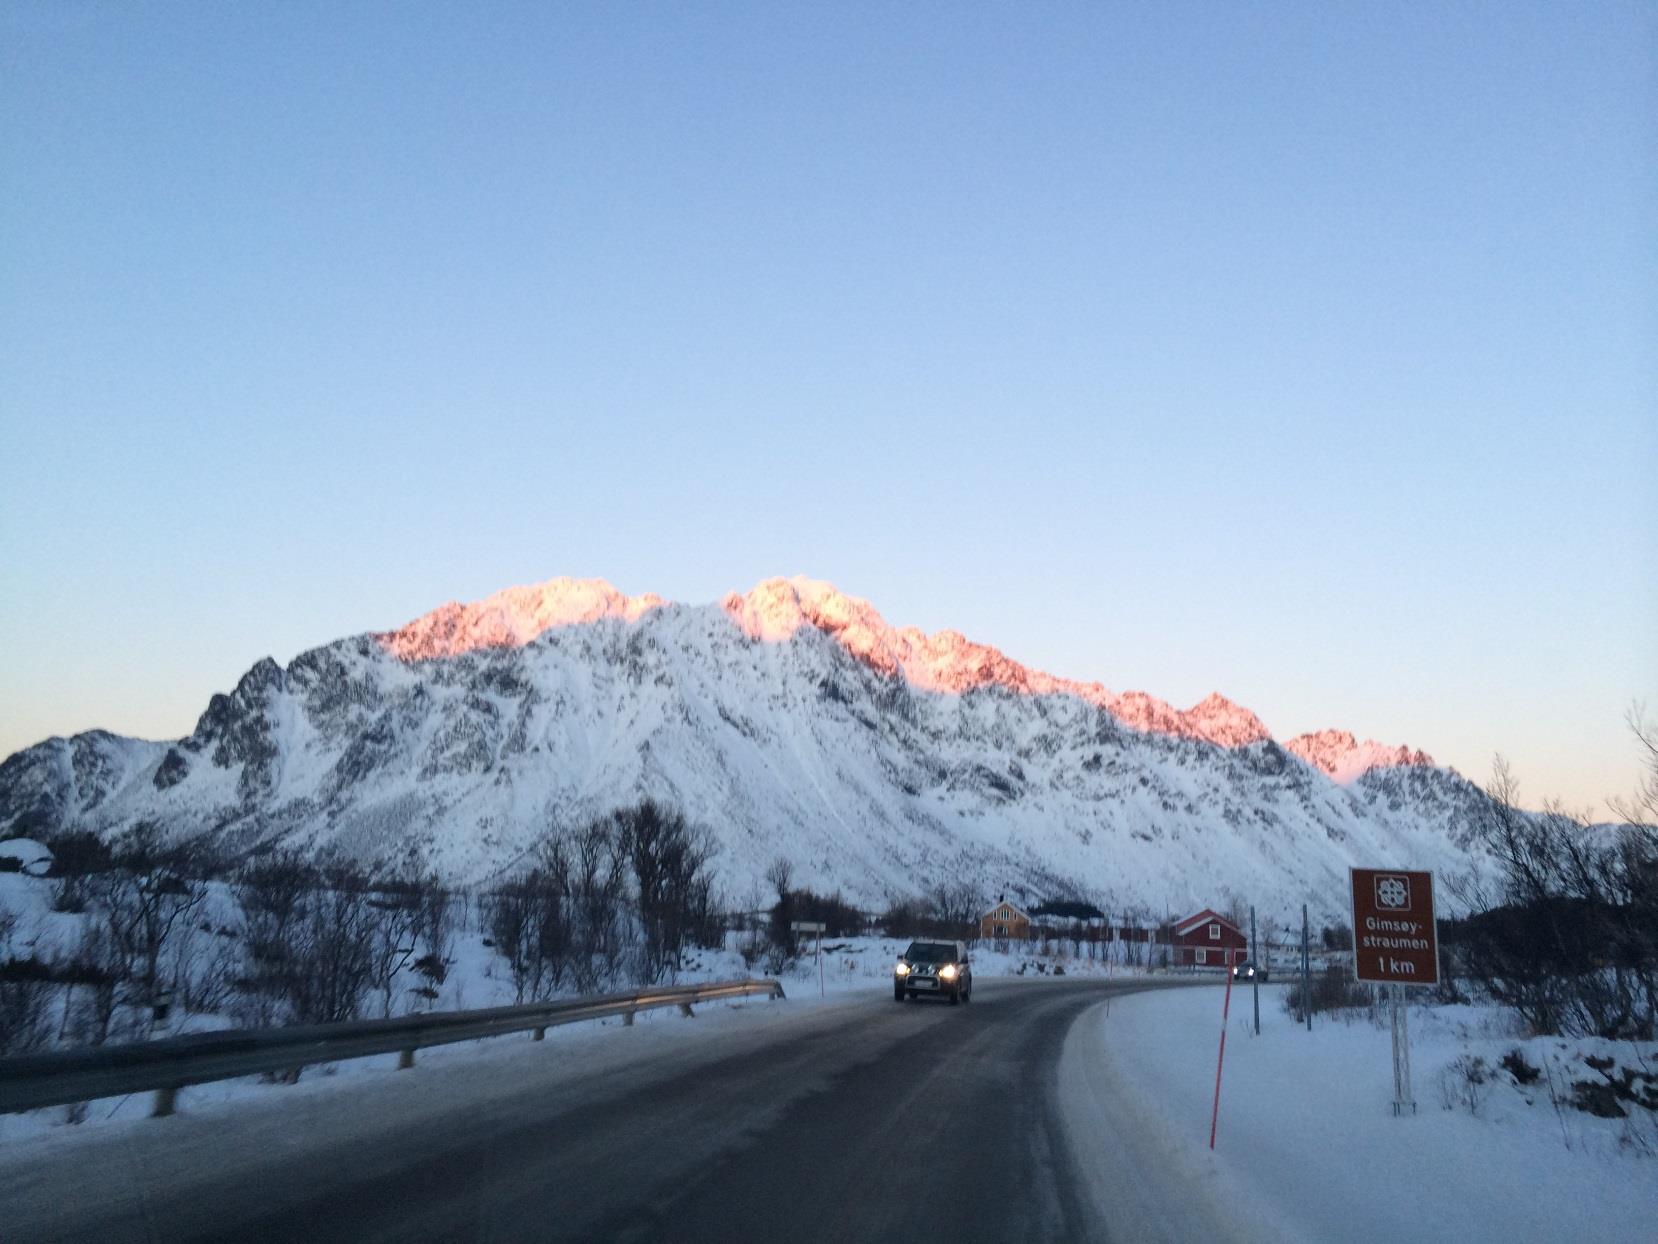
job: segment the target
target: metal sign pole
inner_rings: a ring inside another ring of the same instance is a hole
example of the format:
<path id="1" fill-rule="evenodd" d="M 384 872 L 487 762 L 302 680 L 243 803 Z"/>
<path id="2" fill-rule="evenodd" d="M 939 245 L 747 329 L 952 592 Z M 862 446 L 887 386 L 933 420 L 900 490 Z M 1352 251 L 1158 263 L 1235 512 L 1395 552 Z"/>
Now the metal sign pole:
<path id="1" fill-rule="evenodd" d="M 1393 1112 L 1395 1116 L 1416 1112 L 1416 1104 L 1412 1095 L 1408 1018 L 1403 985 L 1391 984 L 1389 990 L 1391 1003 L 1394 1085 Z"/>
<path id="2" fill-rule="evenodd" d="M 1255 909 L 1253 904 L 1250 909 L 1250 957 L 1255 969 L 1251 978 L 1254 1009 L 1254 1034 L 1260 1036 L 1259 983 L 1261 969 L 1256 932 L 1256 924 Z"/>
<path id="3" fill-rule="evenodd" d="M 1308 1032 L 1312 1031 L 1312 1011 L 1310 987 L 1310 956 L 1308 910 L 1307 905 L 1303 904 L 1302 962 L 1301 966 L 1302 984 L 1302 1006 Z"/>
<path id="4" fill-rule="evenodd" d="M 822 953 L 822 932 L 821 928 L 817 935 L 817 951 L 818 965 L 820 969 L 820 999 L 826 997 L 824 978 L 824 969 Z"/>

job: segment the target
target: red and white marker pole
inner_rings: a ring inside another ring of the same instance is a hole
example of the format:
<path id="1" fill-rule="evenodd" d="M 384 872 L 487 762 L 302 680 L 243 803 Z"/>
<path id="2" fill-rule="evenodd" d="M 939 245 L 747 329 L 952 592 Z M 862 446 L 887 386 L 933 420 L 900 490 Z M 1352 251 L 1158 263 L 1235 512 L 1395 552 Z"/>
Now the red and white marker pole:
<path id="1" fill-rule="evenodd" d="M 1226 986 L 1223 1007 L 1223 1022 L 1219 1048 L 1209 1144 L 1211 1151 L 1215 1148 L 1221 1081 L 1230 999 L 1232 976 L 1231 965 L 1228 961 L 1226 968 Z"/>

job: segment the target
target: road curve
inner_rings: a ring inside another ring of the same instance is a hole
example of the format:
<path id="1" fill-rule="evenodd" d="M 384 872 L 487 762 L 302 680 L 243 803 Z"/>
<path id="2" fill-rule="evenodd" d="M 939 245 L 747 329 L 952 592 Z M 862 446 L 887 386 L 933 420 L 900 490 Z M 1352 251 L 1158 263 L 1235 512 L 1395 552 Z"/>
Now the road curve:
<path id="1" fill-rule="evenodd" d="M 124 1130 L 121 1139 L 64 1149 L 49 1162 L 0 1165 L 0 1198 L 13 1202 L 5 1240 L 518 1241 L 579 1240 L 1102 1240 L 1109 1234 L 1082 1190 L 1055 1098 L 1065 1034 L 1087 1009 L 1143 983 L 979 981 L 971 1004 L 953 1007 L 935 1000 L 897 1004 L 886 990 L 775 1022 L 729 1025 L 688 1052 L 664 1042 L 629 1059 L 629 1029 L 602 1035 L 613 1050 L 560 1075 L 556 1057 L 531 1065 L 520 1050 L 500 1074 L 457 1093 L 438 1091 L 457 1064 L 416 1068 L 377 1093 L 360 1086 L 316 1098 L 304 1111 L 228 1110 L 207 1118 L 156 1121 Z"/>

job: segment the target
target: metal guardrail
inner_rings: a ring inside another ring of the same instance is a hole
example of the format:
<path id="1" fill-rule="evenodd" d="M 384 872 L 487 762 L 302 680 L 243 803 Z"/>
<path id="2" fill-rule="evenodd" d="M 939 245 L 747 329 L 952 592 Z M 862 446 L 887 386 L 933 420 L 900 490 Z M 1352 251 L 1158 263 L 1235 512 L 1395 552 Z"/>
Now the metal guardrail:
<path id="1" fill-rule="evenodd" d="M 400 1068 L 413 1067 L 415 1050 L 451 1043 L 529 1031 L 540 1041 L 547 1028 L 620 1014 L 629 1025 L 637 1011 L 676 1005 L 689 1016 L 692 1004 L 744 996 L 785 997 L 781 983 L 774 979 L 751 979 L 733 983 L 678 986 L 595 997 L 466 1011 L 420 1014 L 386 1019 L 254 1030 L 223 1030 L 113 1046 L 95 1047 L 0 1059 L 0 1114 L 154 1090 L 157 1095 L 152 1113 L 157 1117 L 172 1114 L 178 1090 L 191 1085 L 258 1074 L 296 1072 L 304 1066 L 398 1052 Z"/>

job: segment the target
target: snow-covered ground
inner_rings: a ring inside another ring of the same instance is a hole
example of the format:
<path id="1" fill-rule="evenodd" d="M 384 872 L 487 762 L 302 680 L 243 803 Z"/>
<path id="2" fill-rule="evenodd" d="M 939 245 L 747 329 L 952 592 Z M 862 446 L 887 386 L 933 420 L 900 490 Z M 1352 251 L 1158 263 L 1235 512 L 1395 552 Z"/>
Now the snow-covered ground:
<path id="1" fill-rule="evenodd" d="M 1215 1150 L 1208 1148 L 1223 1000 L 1221 988 L 1139 993 L 1095 1009 L 1072 1031 L 1061 1075 L 1073 1139 L 1083 1154 L 1098 1153 L 1092 1191 L 1105 1213 L 1135 1235 L 1163 1238 L 1196 1233 L 1243 1240 L 1649 1241 L 1658 1236 L 1658 1116 L 1634 1106 L 1626 1120 L 1597 1118 L 1550 1098 L 1572 1096 L 1571 1082 L 1599 1076 L 1581 1060 L 1588 1055 L 1658 1072 L 1658 1044 L 1521 1039 L 1499 1011 L 1470 1007 L 1410 1009 L 1416 1115 L 1394 1118 L 1390 1031 L 1361 1016 L 1348 1020 L 1317 1017 L 1310 1034 L 1283 1011 L 1280 985 L 1261 990 L 1261 1034 L 1254 1035 L 1250 992 L 1233 991 Z M 1517 1047 L 1541 1077 L 1522 1089 L 1498 1062 Z M 1486 1082 L 1472 1085 L 1464 1070 L 1478 1057 Z M 1185 1220 L 1170 1220 L 1170 1204 Z"/>

